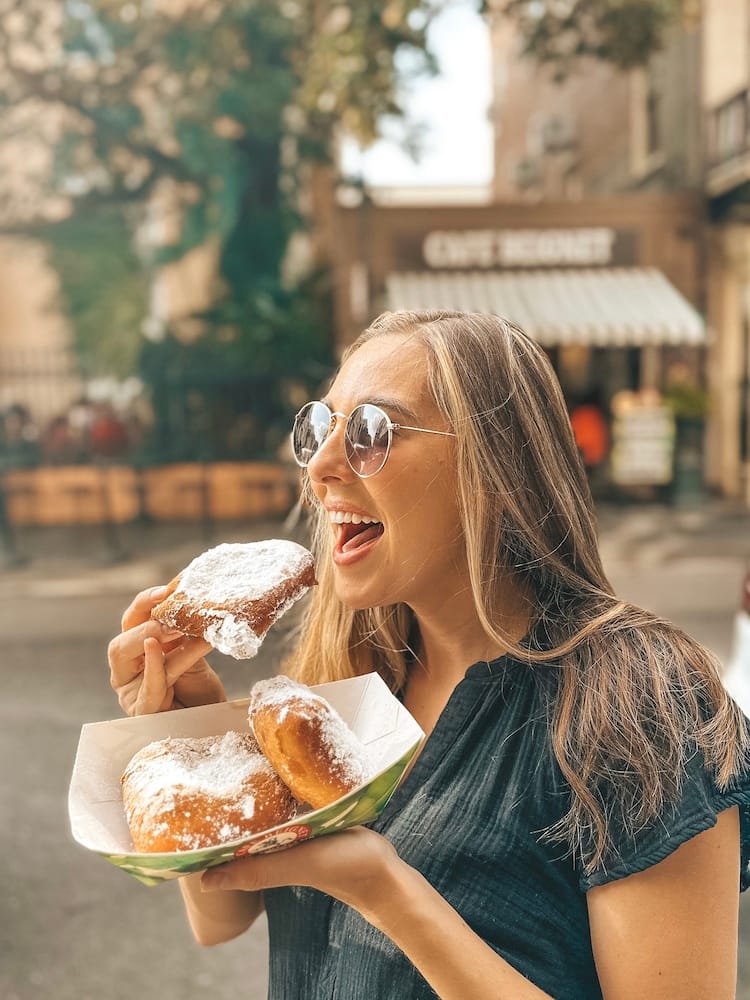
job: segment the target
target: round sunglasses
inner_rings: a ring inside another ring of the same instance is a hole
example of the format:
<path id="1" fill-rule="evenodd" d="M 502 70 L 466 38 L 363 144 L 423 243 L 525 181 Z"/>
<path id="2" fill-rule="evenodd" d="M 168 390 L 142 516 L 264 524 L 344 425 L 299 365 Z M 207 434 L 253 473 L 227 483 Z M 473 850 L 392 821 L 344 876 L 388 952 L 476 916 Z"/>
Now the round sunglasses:
<path id="1" fill-rule="evenodd" d="M 447 436 L 456 436 L 453 432 L 433 430 L 396 423 L 391 421 L 386 413 L 377 405 L 368 403 L 358 404 L 349 415 L 332 411 L 326 404 L 320 401 L 311 401 L 301 408 L 295 418 L 292 434 L 292 443 L 294 458 L 298 465 L 305 468 L 332 432 L 338 417 L 345 420 L 344 446 L 346 459 L 353 472 L 360 478 L 368 478 L 380 472 L 386 463 L 390 452 L 393 432 L 404 430 Z"/>

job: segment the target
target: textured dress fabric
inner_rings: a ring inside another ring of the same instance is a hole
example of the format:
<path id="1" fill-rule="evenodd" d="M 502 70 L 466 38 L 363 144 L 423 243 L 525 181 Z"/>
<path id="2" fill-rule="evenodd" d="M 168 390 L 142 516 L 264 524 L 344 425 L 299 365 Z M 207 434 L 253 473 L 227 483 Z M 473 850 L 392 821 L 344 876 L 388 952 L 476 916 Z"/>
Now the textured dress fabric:
<path id="1" fill-rule="evenodd" d="M 556 675 L 555 665 L 532 666 L 506 656 L 496 661 L 475 663 L 455 689 L 410 773 L 373 827 L 391 841 L 404 861 L 418 870 L 491 948 L 555 1000 L 601 1000 L 591 943 L 585 891 L 656 864 L 692 836 L 714 825 L 718 813 L 734 804 L 740 806 L 742 847 L 737 876 L 743 890 L 750 882 L 750 778 L 741 778 L 720 792 L 697 754 L 689 759 L 679 803 L 653 825 L 636 836 L 613 833 L 617 848 L 613 863 L 586 876 L 560 845 L 548 842 L 541 833 L 566 813 L 571 794 L 554 758 L 549 739 L 548 706 Z M 354 910 L 313 889 L 294 887 L 265 892 L 270 942 L 269 997 L 273 1000 L 423 1000 L 437 995 L 398 948 Z"/>

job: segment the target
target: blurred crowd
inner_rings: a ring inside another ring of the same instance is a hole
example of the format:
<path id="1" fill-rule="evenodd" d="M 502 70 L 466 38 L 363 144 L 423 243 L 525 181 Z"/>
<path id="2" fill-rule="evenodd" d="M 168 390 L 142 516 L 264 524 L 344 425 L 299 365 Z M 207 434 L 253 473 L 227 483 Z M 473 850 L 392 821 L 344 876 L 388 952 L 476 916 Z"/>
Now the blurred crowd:
<path id="1" fill-rule="evenodd" d="M 40 464 L 63 465 L 87 463 L 102 460 L 124 460 L 136 454 L 143 444 L 145 430 L 141 417 L 134 411 L 118 412 L 111 403 L 104 401 L 91 401 L 84 398 L 77 401 L 65 412 L 55 416 L 42 426 L 38 426 L 27 407 L 18 403 L 11 404 L 0 415 L 0 465 L 5 469 L 33 467 Z"/>

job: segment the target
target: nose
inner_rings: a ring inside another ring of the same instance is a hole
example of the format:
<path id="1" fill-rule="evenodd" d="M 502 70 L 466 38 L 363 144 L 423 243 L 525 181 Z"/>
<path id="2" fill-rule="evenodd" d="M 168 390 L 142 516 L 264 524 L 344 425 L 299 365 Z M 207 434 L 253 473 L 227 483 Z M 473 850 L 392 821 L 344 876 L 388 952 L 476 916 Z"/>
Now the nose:
<path id="1" fill-rule="evenodd" d="M 334 425 L 328 436 L 310 460 L 307 467 L 308 473 L 311 479 L 316 482 L 324 483 L 331 480 L 346 480 L 354 478 L 354 474 L 346 458 L 344 440 L 346 421 L 340 414 L 334 414 Z"/>

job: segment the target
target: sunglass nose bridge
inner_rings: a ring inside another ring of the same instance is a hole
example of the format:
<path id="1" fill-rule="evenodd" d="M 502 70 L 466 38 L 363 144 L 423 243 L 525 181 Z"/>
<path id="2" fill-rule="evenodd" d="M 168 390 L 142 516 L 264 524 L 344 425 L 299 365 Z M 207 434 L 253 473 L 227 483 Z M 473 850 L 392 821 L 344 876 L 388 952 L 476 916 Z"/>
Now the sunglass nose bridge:
<path id="1" fill-rule="evenodd" d="M 382 469 L 390 451 L 392 424 L 387 414 L 377 404 L 359 403 L 348 415 L 339 411 L 334 411 L 323 401 L 313 401 L 302 408 L 297 415 L 292 435 L 292 444 L 295 461 L 305 469 L 334 434 L 340 421 L 344 434 L 343 449 L 347 463 L 352 471 L 360 478 L 368 478 Z"/>
<path id="2" fill-rule="evenodd" d="M 329 423 L 328 436 L 330 436 L 334 431 L 338 422 L 343 420 L 343 425 L 346 430 L 349 418 L 346 414 L 336 411 L 331 411 L 329 408 Z"/>
<path id="3" fill-rule="evenodd" d="M 316 443 L 309 456 L 305 465 L 309 464 L 321 451 L 327 445 L 331 443 L 331 439 L 336 436 L 339 428 L 344 435 L 344 451 L 348 462 L 351 466 L 347 453 L 346 435 L 349 419 L 347 415 L 341 412 L 332 410 L 325 404 L 319 402 L 317 414 L 318 420 L 318 426 L 317 430 L 312 427 L 312 433 Z M 314 423 L 312 409 L 307 415 L 311 428 Z M 327 420 L 322 419 L 327 412 Z"/>

